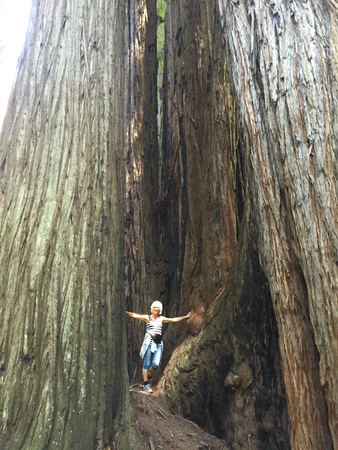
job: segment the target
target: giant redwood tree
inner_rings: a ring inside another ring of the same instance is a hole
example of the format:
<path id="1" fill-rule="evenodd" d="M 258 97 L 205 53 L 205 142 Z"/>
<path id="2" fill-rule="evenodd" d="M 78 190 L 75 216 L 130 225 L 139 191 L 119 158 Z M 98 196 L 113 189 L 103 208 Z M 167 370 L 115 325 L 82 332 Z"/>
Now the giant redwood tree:
<path id="1" fill-rule="evenodd" d="M 266 277 L 260 266 L 252 221 L 252 207 L 247 192 L 246 148 L 240 128 L 240 121 L 228 74 L 230 69 L 221 31 L 220 17 L 215 4 L 196 1 L 192 2 L 167 3 L 167 18 L 166 65 L 164 85 L 164 117 L 163 154 L 168 157 L 167 171 L 175 157 L 173 141 L 182 140 L 175 176 L 172 181 L 168 211 L 163 220 L 163 225 L 170 271 L 172 297 L 182 299 L 183 307 L 193 306 L 195 314 L 189 326 L 190 337 L 175 351 L 164 373 L 161 384 L 168 403 L 174 411 L 182 413 L 213 433 L 221 437 L 226 436 L 229 448 L 238 448 L 289 449 L 289 426 L 278 346 L 277 330 Z M 173 329 L 166 332 L 165 348 L 177 343 Z M 207 312 L 202 326 L 204 308 Z"/>
<path id="2" fill-rule="evenodd" d="M 247 184 L 252 202 L 257 232 L 258 249 L 261 263 L 268 280 L 279 332 L 279 339 L 285 388 L 291 425 L 291 445 L 293 449 L 337 448 L 337 380 L 334 374 L 338 355 L 336 347 L 337 303 L 336 286 L 338 278 L 336 259 L 337 235 L 336 160 L 337 142 L 335 136 L 336 121 L 337 65 L 337 17 L 335 5 L 325 2 L 295 3 L 279 2 L 272 4 L 233 5 L 228 2 L 220 2 L 224 36 L 228 46 L 232 78 L 243 126 L 248 173 Z M 230 36 L 229 27 L 236 31 Z"/>
<path id="3" fill-rule="evenodd" d="M 337 321 L 337 267 L 336 260 L 337 238 L 336 120 L 337 82 L 337 9 L 335 2 L 237 2 L 220 0 L 216 2 L 220 16 L 224 49 L 231 88 L 237 107 L 238 133 L 237 151 L 242 169 L 244 212 L 239 229 L 237 248 L 224 293 L 211 304 L 199 336 L 189 338 L 173 356 L 162 380 L 163 391 L 173 406 L 180 404 L 185 414 L 226 434 L 232 448 L 262 448 L 325 449 L 338 448 L 337 433 L 337 392 L 335 372 L 337 365 L 336 331 Z M 203 21 L 196 22 L 190 49 L 198 48 L 196 63 L 200 75 L 202 66 L 197 63 L 212 46 L 207 45 L 211 35 Z M 186 27 L 172 25 L 181 19 L 175 9 L 178 2 L 171 2 L 168 17 L 168 35 L 180 55 L 180 33 L 186 33 Z M 196 12 L 208 7 L 194 1 L 191 8 L 181 2 L 186 8 L 189 19 L 184 23 L 194 23 Z M 182 89 L 182 104 L 186 107 L 190 100 L 184 91 L 194 84 L 187 83 Z M 223 391 L 220 369 L 224 375 L 227 392 Z M 288 419 L 284 417 L 284 391 L 286 398 Z M 278 337 L 280 357 L 273 346 Z M 215 404 L 221 413 L 212 417 Z M 214 138 L 214 133 L 209 133 L 208 145 Z M 211 115 L 217 121 L 218 114 L 211 110 Z M 217 150 L 212 149 L 213 158 L 217 157 Z M 233 186 L 238 186 L 238 180 L 233 178 Z M 179 61 L 185 72 L 188 66 Z M 178 73 L 177 66 L 173 66 L 173 74 Z M 211 413 L 202 415 L 206 407 Z"/>
<path id="4" fill-rule="evenodd" d="M 1 303 L 0 357 L 1 383 L 0 407 L 1 427 L 0 448 L 22 449 L 75 449 L 94 448 L 101 443 L 114 439 L 129 445 L 128 423 L 130 419 L 123 320 L 124 304 L 123 279 L 123 160 L 124 22 L 126 6 L 123 1 L 95 2 L 78 0 L 74 2 L 35 0 L 33 4 L 29 29 L 24 50 L 19 62 L 16 82 L 9 103 L 0 141 L 1 175 L 1 208 L 0 219 L 1 249 L 0 289 Z"/>

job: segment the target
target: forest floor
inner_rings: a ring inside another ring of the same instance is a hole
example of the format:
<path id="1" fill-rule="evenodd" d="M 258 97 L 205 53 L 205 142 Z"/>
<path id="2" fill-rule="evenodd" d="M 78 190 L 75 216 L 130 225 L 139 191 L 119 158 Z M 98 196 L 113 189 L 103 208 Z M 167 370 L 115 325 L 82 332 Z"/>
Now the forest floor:
<path id="1" fill-rule="evenodd" d="M 137 420 L 139 433 L 141 440 L 139 450 L 228 450 L 225 441 L 219 439 L 203 430 L 196 424 L 178 415 L 171 414 L 166 408 L 164 402 L 155 387 L 153 387 L 153 394 L 145 393 L 140 385 L 134 383 L 130 388 L 130 392 L 131 402 L 135 411 Z"/>

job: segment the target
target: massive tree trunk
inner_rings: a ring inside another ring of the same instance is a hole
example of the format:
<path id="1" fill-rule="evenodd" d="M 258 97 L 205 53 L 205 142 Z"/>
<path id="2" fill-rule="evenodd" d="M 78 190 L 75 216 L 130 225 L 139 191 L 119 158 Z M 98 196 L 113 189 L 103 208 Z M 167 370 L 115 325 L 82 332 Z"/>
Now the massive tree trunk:
<path id="1" fill-rule="evenodd" d="M 161 391 L 173 412 L 182 414 L 217 436 L 226 439 L 229 448 L 237 450 L 248 448 L 254 450 L 289 450 L 289 425 L 278 347 L 278 335 L 267 281 L 259 265 L 257 250 L 253 244 L 253 236 L 250 232 L 250 205 L 246 204 L 237 249 L 225 289 L 210 306 L 205 317 L 201 332 L 195 336 L 189 336 L 174 352 L 160 381 Z"/>
<path id="2" fill-rule="evenodd" d="M 169 312 L 173 316 L 181 307 L 185 313 L 191 308 L 202 311 L 224 290 L 237 241 L 237 229 L 242 210 L 241 165 L 236 150 L 237 138 L 235 104 L 231 96 L 219 24 L 212 2 L 191 1 L 167 2 L 165 58 L 163 93 L 163 157 L 162 192 L 170 187 L 166 208 L 162 213 L 162 219 L 166 258 L 168 262 L 169 278 L 168 294 Z M 166 346 L 175 345 L 177 332 L 183 325 L 174 325 L 168 329 Z"/>
<path id="3" fill-rule="evenodd" d="M 337 286 L 338 282 L 337 255 L 337 197 L 336 162 L 337 142 L 335 134 L 337 123 L 335 112 L 337 108 L 337 14 L 326 2 L 275 2 L 235 3 L 220 0 L 224 38 L 228 48 L 231 78 L 238 103 L 246 149 L 247 179 L 258 236 L 260 260 L 268 279 L 278 326 L 284 380 L 292 429 L 291 444 L 293 449 L 338 448 L 337 419 L 338 412 L 336 371 L 338 366 L 337 337 Z"/>
<path id="4" fill-rule="evenodd" d="M 22 450 L 47 449 L 75 449 L 94 448 L 104 441 L 113 440 L 128 444 L 129 438 L 123 435 L 130 418 L 126 373 L 124 318 L 123 269 L 123 76 L 125 3 L 120 1 L 92 2 L 81 0 L 75 2 L 38 0 L 33 2 L 31 21 L 25 48 L 19 63 L 17 77 L 1 136 L 0 149 L 1 166 L 0 265 L 1 324 L 0 333 L 1 428 L 0 447 Z M 113 419 L 118 433 L 113 435 Z"/>
<path id="5" fill-rule="evenodd" d="M 291 449 L 338 448 L 337 433 L 337 379 L 334 375 L 337 367 L 336 331 L 337 323 L 337 247 L 336 140 L 337 58 L 337 15 L 334 3 L 232 2 L 219 0 L 224 46 L 233 94 L 238 106 L 239 153 L 242 166 L 245 212 L 239 234 L 237 252 L 223 292 L 210 307 L 200 335 L 185 342 L 173 357 L 163 377 L 162 385 L 173 408 L 182 403 L 185 414 L 214 427 L 218 419 L 198 414 L 219 397 L 216 374 L 225 373 L 234 362 L 224 384 L 235 391 L 235 403 L 231 399 L 231 393 L 224 394 L 220 417 L 235 430 L 234 440 L 228 444 L 234 448 L 245 448 L 244 438 L 239 430 L 238 405 L 246 404 L 247 424 L 252 427 L 250 448 L 287 448 L 288 420 L 278 422 L 278 401 L 285 412 L 280 374 L 282 369 L 291 429 Z M 189 3 L 189 9 L 184 1 L 168 3 L 168 39 L 172 45 L 167 52 L 172 65 L 168 70 L 183 96 L 168 95 L 168 109 L 183 106 L 186 112 L 196 99 L 192 88 L 203 72 L 203 65 L 197 63 L 208 49 L 210 30 L 203 21 L 208 15 L 208 6 L 201 2 Z M 201 183 L 189 181 L 189 163 L 181 173 L 182 201 L 178 201 L 180 214 L 185 211 L 185 201 L 190 206 L 185 223 L 189 223 L 197 202 L 190 201 L 189 190 L 193 185 L 193 196 L 201 190 Z M 269 366 L 269 358 L 250 342 L 257 342 L 271 350 L 278 335 L 281 360 L 268 374 L 257 368 Z M 262 341 L 262 329 L 253 329 L 256 313 L 264 304 L 267 311 L 259 318 L 267 324 L 271 322 L 271 332 Z M 179 43 L 182 34 L 191 53 L 197 48 L 195 77 Z M 181 258 L 176 265 L 178 274 L 182 274 L 184 265 L 189 260 L 189 242 L 180 240 Z M 261 290 L 259 280 L 260 264 L 270 286 L 265 295 Z M 245 310 L 245 287 L 252 280 L 251 306 Z M 205 166 L 199 153 L 193 174 L 199 181 L 199 170 Z M 208 143 L 215 161 L 219 155 L 212 145 L 214 134 L 208 130 Z M 190 25 L 196 30 L 193 39 L 187 44 L 187 32 Z M 269 405 L 263 395 L 271 390 L 276 394 Z M 176 292 L 188 285 L 180 279 Z M 276 319 L 276 326 L 269 303 L 270 294 Z M 196 11 L 204 10 L 196 24 Z M 189 111 L 194 124 L 196 109 Z M 195 217 L 194 227 L 200 222 L 201 214 Z M 190 270 L 189 281 L 194 280 L 194 272 Z M 211 367 L 217 359 L 221 368 Z M 279 440 L 283 435 L 286 440 L 283 445 Z M 184 115 L 178 124 L 189 119 Z M 245 327 L 247 336 L 239 331 Z M 255 241 L 259 262 L 255 256 Z M 206 111 L 204 104 L 198 112 Z M 269 444 L 265 433 L 272 438 Z M 217 99 L 217 91 L 210 96 Z M 195 246 L 195 255 L 201 247 Z M 183 237 L 182 227 L 177 227 Z M 213 109 L 207 111 L 213 117 Z"/>
<path id="6" fill-rule="evenodd" d="M 244 159 L 245 149 L 239 133 L 235 103 L 231 95 L 227 60 L 221 32 L 221 26 L 215 3 L 198 1 L 188 2 L 183 0 L 178 2 L 167 2 L 166 29 L 166 62 L 164 86 L 164 114 L 163 153 L 170 160 L 164 167 L 169 171 L 175 156 L 175 143 L 181 140 L 175 175 L 172 180 L 169 205 L 164 222 L 171 281 L 169 292 L 173 302 L 181 297 L 181 308 L 194 307 L 194 316 L 189 324 L 188 338 L 174 353 L 161 379 L 162 391 L 173 411 L 179 412 L 220 437 L 226 437 L 229 447 L 235 449 L 244 448 L 278 450 L 289 448 L 289 427 L 279 359 L 277 332 L 267 281 L 259 265 L 254 232 L 251 223 L 251 204 L 246 192 Z M 178 343 L 176 323 L 165 334 L 166 353 Z M 203 305 L 208 311 L 202 325 Z M 163 177 L 164 185 L 168 175 Z"/>

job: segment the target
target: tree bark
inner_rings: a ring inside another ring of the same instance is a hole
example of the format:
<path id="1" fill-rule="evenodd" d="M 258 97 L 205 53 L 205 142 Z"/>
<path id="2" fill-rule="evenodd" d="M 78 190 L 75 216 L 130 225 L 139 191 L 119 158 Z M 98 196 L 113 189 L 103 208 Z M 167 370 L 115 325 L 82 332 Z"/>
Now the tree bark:
<path id="1" fill-rule="evenodd" d="M 169 159 L 164 165 L 168 172 L 163 178 L 164 184 L 174 160 L 175 141 L 182 140 L 170 191 L 168 213 L 163 220 L 170 268 L 169 295 L 173 304 L 172 309 L 193 307 L 194 315 L 183 334 L 187 339 L 175 350 L 161 379 L 162 392 L 173 411 L 184 415 L 218 436 L 226 439 L 230 448 L 238 450 L 242 448 L 278 450 L 289 448 L 289 424 L 279 356 L 276 324 L 267 282 L 258 260 L 255 236 L 255 231 L 252 227 L 250 198 L 246 192 L 245 147 L 239 134 L 235 102 L 231 95 L 227 61 L 216 4 L 198 1 L 167 2 L 166 29 L 166 57 L 165 61 L 163 154 Z M 166 331 L 164 344 L 166 355 L 180 342 L 176 324 Z M 205 320 L 198 312 L 202 304 L 207 310 Z M 200 317 L 199 323 L 193 322 Z"/>
<path id="2" fill-rule="evenodd" d="M 1 392 L 0 400 L 1 422 L 0 448 L 17 449 L 95 448 L 105 442 L 114 440 L 118 444 L 129 445 L 129 423 L 131 419 L 126 374 L 124 315 L 123 274 L 123 97 L 124 23 L 126 6 L 124 2 L 90 2 L 83 0 L 72 3 L 66 1 L 50 2 L 38 0 L 34 2 L 25 48 L 19 62 L 16 83 L 12 93 L 0 143 L 1 173 L 0 213 L 1 257 L 0 275 L 1 315 L 0 344 Z M 113 419 L 117 427 L 113 435 Z"/>
<path id="3" fill-rule="evenodd" d="M 240 229 L 238 245 L 225 289 L 209 307 L 203 323 L 201 332 L 195 336 L 189 336 L 174 352 L 160 380 L 161 392 L 171 410 L 192 420 L 213 434 L 226 440 L 229 448 L 235 450 L 246 448 L 253 450 L 290 450 L 289 434 L 290 430 L 278 346 L 278 334 L 266 277 L 260 267 L 249 220 L 251 204 L 247 201 Z"/>
<path id="4" fill-rule="evenodd" d="M 163 154 L 162 193 L 170 186 L 167 208 L 162 220 L 166 260 L 168 261 L 168 289 L 167 310 L 171 316 L 208 306 L 225 286 L 237 241 L 237 228 L 242 209 L 242 191 L 238 181 L 241 163 L 236 152 L 237 137 L 235 104 L 230 94 L 230 86 L 227 78 L 225 57 L 220 32 L 220 25 L 215 16 L 212 2 L 174 2 L 168 1 L 166 13 L 166 33 L 163 94 Z M 174 325 L 167 332 L 166 355 L 170 355 L 170 351 L 177 343 L 177 337 L 184 324 Z M 169 186 L 170 172 L 174 168 L 173 176 Z"/>
<path id="5" fill-rule="evenodd" d="M 258 232 L 260 261 L 268 278 L 279 331 L 279 339 L 289 414 L 292 427 L 291 440 L 292 449 L 338 448 L 337 425 L 337 379 L 332 373 L 336 371 L 338 354 L 336 346 L 337 316 L 336 312 L 338 275 L 336 262 L 337 242 L 337 225 L 336 134 L 337 120 L 334 112 L 337 106 L 337 12 L 325 2 L 267 2 L 244 3 L 219 0 L 223 35 L 228 49 L 230 73 L 242 123 L 243 138 L 246 144 L 246 160 L 248 187 L 253 204 L 254 216 Z"/>
<path id="6" fill-rule="evenodd" d="M 335 4 L 321 3 L 315 6 L 311 4 L 250 4 L 219 1 L 224 43 L 227 50 L 230 80 L 238 106 L 240 146 L 238 151 L 243 161 L 244 190 L 251 205 L 250 221 L 254 227 L 262 267 L 268 279 L 278 326 L 284 381 L 288 402 L 288 411 L 292 427 L 291 444 L 293 449 L 336 448 L 336 385 L 330 368 L 335 367 L 337 355 L 335 347 L 336 309 L 336 223 L 335 134 L 336 82 L 337 64 L 335 36 L 337 32 Z M 186 92 L 196 83 L 207 64 L 197 66 L 200 71 L 182 78 L 193 67 L 185 61 L 177 63 L 181 55 L 180 36 L 184 34 L 184 44 L 189 47 L 188 26 L 177 25 L 178 11 L 188 14 L 182 21 L 195 27 L 194 45 L 201 49 L 194 59 L 195 63 L 207 47 L 208 32 L 201 32 L 203 39 L 196 39 L 198 31 L 207 29 L 200 21 L 194 22 L 195 3 L 188 8 L 182 3 L 169 3 L 176 12 L 167 17 L 171 47 L 167 51 L 172 60 L 169 70 L 179 86 L 167 90 Z M 174 392 L 175 404 L 183 399 L 175 382 L 184 378 L 179 369 L 180 357 L 164 375 L 163 384 Z M 189 103 L 202 95 L 167 95 L 173 112 L 183 104 L 185 108 L 182 123 L 186 120 Z M 188 200 L 189 213 L 204 202 Z M 182 239 L 180 250 L 183 261 L 189 244 Z M 184 201 L 189 198 L 189 187 L 194 183 L 188 181 L 184 187 Z M 200 217 L 186 214 L 186 224 L 193 216 L 195 225 Z M 197 180 L 200 167 L 194 158 L 197 168 L 192 172 Z M 207 323 L 201 329 L 209 338 Z M 201 184 L 196 182 L 194 194 L 199 192 Z M 194 273 L 190 271 L 189 281 L 193 280 Z M 183 285 L 179 279 L 177 291 Z M 193 111 L 204 111 L 202 106 Z M 212 370 L 204 369 L 208 376 Z M 208 17 L 205 10 L 201 17 Z M 185 180 L 183 171 L 180 179 Z M 227 376 L 226 384 L 231 384 Z M 212 310 L 207 317 L 212 317 Z"/>

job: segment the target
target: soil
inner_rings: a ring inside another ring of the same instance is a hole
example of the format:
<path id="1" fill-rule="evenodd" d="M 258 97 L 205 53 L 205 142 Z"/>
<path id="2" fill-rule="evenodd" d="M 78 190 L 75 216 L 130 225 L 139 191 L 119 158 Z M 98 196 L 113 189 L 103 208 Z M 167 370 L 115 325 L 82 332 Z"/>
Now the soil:
<path id="1" fill-rule="evenodd" d="M 130 386 L 130 392 L 131 402 L 135 411 L 141 442 L 138 450 L 229 450 L 225 442 L 206 432 L 196 424 L 178 415 L 171 414 L 166 407 L 164 400 L 156 386 L 153 387 L 153 394 L 148 394 L 143 391 L 143 387 L 137 384 Z"/>

